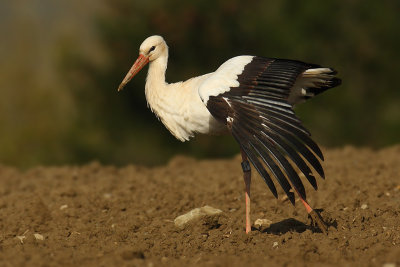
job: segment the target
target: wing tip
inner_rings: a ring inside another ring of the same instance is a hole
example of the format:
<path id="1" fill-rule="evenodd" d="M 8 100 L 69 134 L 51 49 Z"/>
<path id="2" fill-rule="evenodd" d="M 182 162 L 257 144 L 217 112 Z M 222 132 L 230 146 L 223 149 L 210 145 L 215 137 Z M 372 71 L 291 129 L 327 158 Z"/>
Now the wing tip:
<path id="1" fill-rule="evenodd" d="M 330 81 L 330 84 L 331 88 L 338 86 L 342 84 L 342 80 L 341 79 L 337 77 L 333 77 Z"/>

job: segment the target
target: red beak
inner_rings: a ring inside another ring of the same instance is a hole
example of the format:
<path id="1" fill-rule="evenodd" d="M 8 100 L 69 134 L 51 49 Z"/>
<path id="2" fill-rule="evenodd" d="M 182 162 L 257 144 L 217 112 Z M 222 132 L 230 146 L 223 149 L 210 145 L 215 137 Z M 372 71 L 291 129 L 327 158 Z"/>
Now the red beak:
<path id="1" fill-rule="evenodd" d="M 149 62 L 149 57 L 148 57 L 141 54 L 139 56 L 127 74 L 121 83 L 118 88 L 118 91 L 121 91 L 128 82 Z"/>

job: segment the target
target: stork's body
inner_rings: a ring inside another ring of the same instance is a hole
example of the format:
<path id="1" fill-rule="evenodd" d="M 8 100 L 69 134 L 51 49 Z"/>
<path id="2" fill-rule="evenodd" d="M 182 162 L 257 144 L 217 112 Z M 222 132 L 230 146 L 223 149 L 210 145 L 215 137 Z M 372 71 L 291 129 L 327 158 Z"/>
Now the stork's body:
<path id="1" fill-rule="evenodd" d="M 145 89 L 147 102 L 151 109 L 175 137 L 182 141 L 187 141 L 197 133 L 208 134 L 215 134 L 222 133 L 226 127 L 212 116 L 200 98 L 197 89 L 200 85 L 210 74 L 193 78 L 183 82 L 168 84 L 164 81 L 158 85 L 154 85 L 151 81 L 152 80 L 151 69 L 155 67 L 150 63 L 149 73 Z"/>
<path id="2" fill-rule="evenodd" d="M 335 70 L 297 61 L 266 58 L 253 56 L 238 56 L 227 61 L 214 72 L 190 79 L 186 81 L 170 84 L 165 81 L 168 57 L 168 48 L 163 38 L 159 36 L 151 36 L 142 43 L 137 60 L 120 85 L 119 90 L 149 61 L 150 64 L 145 89 L 146 98 L 151 109 L 175 137 L 182 141 L 188 140 L 197 133 L 206 134 L 214 134 L 231 133 L 240 145 L 243 161 L 242 165 L 246 189 L 246 232 L 250 232 L 250 184 L 251 178 L 249 160 L 264 179 L 273 194 L 277 198 L 277 192 L 270 176 L 271 174 L 281 186 L 294 205 L 293 189 L 297 192 L 308 213 L 312 215 L 324 232 L 325 226 L 306 200 L 304 186 L 292 165 L 296 165 L 313 186 L 317 188 L 316 181 L 308 165 L 310 165 L 324 178 L 324 173 L 317 156 L 323 160 L 321 152 L 292 110 L 292 106 L 341 83 L 339 78 L 335 78 Z"/>

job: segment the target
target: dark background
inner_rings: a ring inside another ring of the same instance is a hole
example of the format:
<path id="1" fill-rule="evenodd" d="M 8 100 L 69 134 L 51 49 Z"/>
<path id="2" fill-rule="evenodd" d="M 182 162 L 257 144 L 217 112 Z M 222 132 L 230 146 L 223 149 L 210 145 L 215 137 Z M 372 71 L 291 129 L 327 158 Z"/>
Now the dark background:
<path id="1" fill-rule="evenodd" d="M 148 109 L 144 95 L 144 85 L 147 68 L 137 75 L 122 92 L 118 93 L 116 89 L 137 56 L 140 44 L 148 36 L 158 34 L 163 35 L 171 49 L 166 81 L 175 82 L 213 71 L 226 60 L 234 56 L 246 54 L 296 59 L 336 68 L 343 81 L 342 85 L 300 106 L 296 110 L 317 142 L 324 146 L 356 145 L 376 148 L 398 143 L 400 134 L 400 94 L 398 81 L 400 56 L 400 1 L 351 0 L 341 1 L 257 1 L 253 0 L 195 1 L 143 1 L 121 0 L 83 1 L 19 0 L 0 3 L 0 29 L 1 33 L 0 54 L 0 162 L 24 168 L 35 165 L 79 164 L 94 160 L 109 164 L 123 164 L 132 163 L 159 164 L 176 154 L 188 154 L 198 157 L 216 157 L 229 156 L 239 151 L 231 137 L 217 137 L 199 136 L 192 142 L 181 143 L 172 136 Z"/>

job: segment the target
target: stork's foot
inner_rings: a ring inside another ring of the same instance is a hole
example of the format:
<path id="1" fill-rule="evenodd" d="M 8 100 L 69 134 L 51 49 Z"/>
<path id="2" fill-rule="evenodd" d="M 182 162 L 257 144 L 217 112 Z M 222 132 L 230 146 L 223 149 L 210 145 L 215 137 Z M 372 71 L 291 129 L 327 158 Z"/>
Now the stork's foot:
<path id="1" fill-rule="evenodd" d="M 313 208 L 309 214 L 312 220 L 324 234 L 328 234 L 328 228 L 327 224 L 323 221 L 323 219 L 319 213 L 315 210 Z"/>

